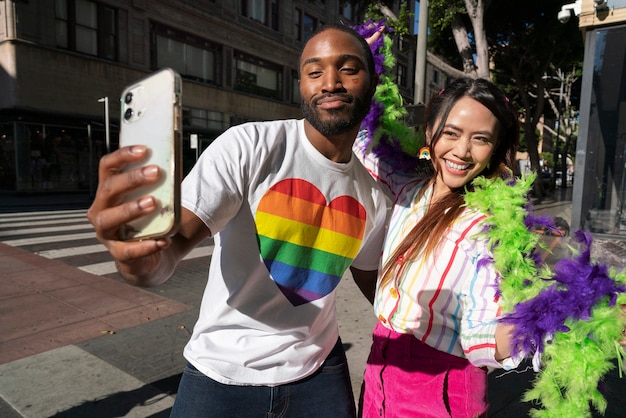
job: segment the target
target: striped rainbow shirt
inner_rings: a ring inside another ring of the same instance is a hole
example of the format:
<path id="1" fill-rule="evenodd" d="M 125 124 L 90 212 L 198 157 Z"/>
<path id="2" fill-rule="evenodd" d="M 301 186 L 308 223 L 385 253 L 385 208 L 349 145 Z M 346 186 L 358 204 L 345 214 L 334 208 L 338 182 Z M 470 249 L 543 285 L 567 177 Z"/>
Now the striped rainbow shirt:
<path id="1" fill-rule="evenodd" d="M 495 360 L 495 331 L 500 310 L 497 300 L 497 275 L 492 264 L 483 262 L 478 268 L 478 262 L 491 256 L 486 239 L 475 237 L 482 231 L 485 215 L 467 208 L 448 230 L 438 249 L 428 257 L 409 262 L 400 277 L 384 286 L 377 289 L 374 307 L 376 315 L 385 326 L 399 333 L 408 333 L 430 346 L 444 352 L 466 358 L 476 367 L 515 368 L 520 360 L 507 359 L 500 363 Z M 432 193 L 431 186 L 418 201 L 417 195 L 424 183 L 404 173 L 393 172 L 393 166 L 377 159 L 365 152 L 363 137 L 358 137 L 353 151 L 392 199 L 393 205 L 384 247 L 381 265 L 385 264 L 402 239 L 424 215 Z"/>

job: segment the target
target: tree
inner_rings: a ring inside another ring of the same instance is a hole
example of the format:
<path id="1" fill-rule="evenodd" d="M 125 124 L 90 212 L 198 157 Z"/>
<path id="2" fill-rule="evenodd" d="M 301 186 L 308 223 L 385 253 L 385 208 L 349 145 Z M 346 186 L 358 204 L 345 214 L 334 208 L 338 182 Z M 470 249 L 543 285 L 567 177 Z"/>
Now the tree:
<path id="1" fill-rule="evenodd" d="M 576 63 L 569 71 L 565 71 L 560 68 L 555 68 L 551 65 L 551 73 L 554 75 L 544 75 L 543 79 L 554 82 L 552 86 L 548 85 L 545 92 L 547 101 L 556 121 L 555 126 L 555 131 L 548 129 L 553 135 L 555 143 L 553 144 L 554 150 L 554 155 L 552 183 L 555 186 L 557 181 L 556 175 L 559 169 L 561 172 L 561 187 L 567 187 L 567 160 L 569 155 L 574 160 L 573 152 L 575 147 L 572 140 L 574 132 L 575 122 L 577 118 L 577 111 L 572 104 L 572 99 L 578 97 L 579 82 L 582 72 L 582 64 Z M 560 150 L 561 159 L 556 160 Z M 564 143 L 560 147 L 560 141 Z"/>
<path id="2" fill-rule="evenodd" d="M 557 15 L 561 5 L 561 0 L 528 0 L 524 2 L 517 2 L 514 7 L 504 2 L 493 2 L 490 7 L 486 16 L 486 29 L 490 47 L 490 55 L 493 66 L 493 81 L 506 90 L 509 97 L 521 110 L 521 120 L 523 124 L 523 132 L 533 170 L 539 171 L 538 139 L 535 128 L 546 111 L 547 90 L 553 81 L 554 69 L 580 67 L 583 54 L 582 36 L 575 21 L 564 25 L 558 22 Z M 536 197 L 540 198 L 544 193 L 541 182 L 537 181 L 534 187 Z"/>
<path id="3" fill-rule="evenodd" d="M 387 4 L 388 3 L 393 3 L 393 1 L 389 1 L 385 2 L 381 1 L 371 3 L 362 1 L 356 3 L 363 3 L 360 7 L 366 6 L 365 19 L 370 19 L 375 21 L 382 20 L 383 18 L 387 19 L 386 24 L 394 29 L 395 36 L 403 36 L 409 34 L 409 20 L 413 18 L 413 13 L 408 8 L 406 3 L 401 4 L 398 15 L 393 12 Z"/>
<path id="4" fill-rule="evenodd" d="M 449 43 L 449 37 L 445 34 L 441 37 L 442 33 L 451 33 L 457 53 L 461 60 L 461 65 L 465 74 L 474 78 L 490 78 L 489 53 L 489 47 L 484 26 L 484 16 L 491 0 L 428 0 L 431 7 L 431 26 L 440 31 L 440 35 L 435 35 L 434 45 Z"/>
<path id="5" fill-rule="evenodd" d="M 582 37 L 574 19 L 566 24 L 559 23 L 557 16 L 562 0 L 529 0 L 521 2 L 466 0 L 430 0 L 431 34 L 428 45 L 453 63 L 463 67 L 464 73 L 472 75 L 473 56 L 476 56 L 476 76 L 490 78 L 507 92 L 510 99 L 520 110 L 520 119 L 523 124 L 523 139 L 530 156 L 531 166 L 534 171 L 539 171 L 539 160 L 536 127 L 546 109 L 546 90 L 551 82 L 545 75 L 552 76 L 552 68 L 572 68 L 581 62 L 583 53 Z M 491 72 L 479 72 L 486 64 L 479 64 L 480 58 L 487 48 Z M 542 183 L 538 180 L 535 184 L 535 192 L 538 197 L 543 195 Z M 486 37 L 486 43 L 480 39 L 483 31 Z M 480 25 L 481 10 L 484 26 Z"/>
<path id="6" fill-rule="evenodd" d="M 545 113 L 552 109 L 545 104 L 554 98 L 550 94 L 555 69 L 582 68 L 583 46 L 581 34 L 574 18 L 566 24 L 559 23 L 557 16 L 563 0 L 529 0 L 522 2 L 514 2 L 483 0 L 429 0 L 429 49 L 435 51 L 454 66 L 462 67 L 464 74 L 474 77 L 489 78 L 506 91 L 510 100 L 519 108 L 522 125 L 523 140 L 530 157 L 531 167 L 536 172 L 540 171 L 538 148 L 537 125 Z M 566 123 L 570 122 L 577 106 L 568 99 L 563 107 L 557 109 L 558 118 Z M 567 158 L 567 151 L 571 145 L 572 131 L 570 123 L 566 132 L 563 158 Z M 541 181 L 535 181 L 535 191 L 537 198 L 544 195 Z M 394 1 L 374 2 L 382 10 Z M 357 1 L 362 4 L 369 2 Z"/>

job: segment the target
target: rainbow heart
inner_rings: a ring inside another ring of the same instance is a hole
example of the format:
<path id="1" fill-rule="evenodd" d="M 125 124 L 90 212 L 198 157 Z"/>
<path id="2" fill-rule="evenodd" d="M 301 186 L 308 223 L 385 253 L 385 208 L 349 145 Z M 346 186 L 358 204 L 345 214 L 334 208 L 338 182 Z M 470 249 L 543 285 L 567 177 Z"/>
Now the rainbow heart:
<path id="1" fill-rule="evenodd" d="M 366 220 L 366 211 L 357 200 L 349 196 L 341 196 L 334 199 L 327 206 L 325 196 L 312 184 L 302 179 L 286 179 L 272 186 L 261 199 L 256 214 L 257 233 L 260 249 L 260 253 L 271 276 L 281 291 L 293 305 L 297 306 L 314 301 L 327 295 L 334 290 L 359 250 L 363 236 Z"/>

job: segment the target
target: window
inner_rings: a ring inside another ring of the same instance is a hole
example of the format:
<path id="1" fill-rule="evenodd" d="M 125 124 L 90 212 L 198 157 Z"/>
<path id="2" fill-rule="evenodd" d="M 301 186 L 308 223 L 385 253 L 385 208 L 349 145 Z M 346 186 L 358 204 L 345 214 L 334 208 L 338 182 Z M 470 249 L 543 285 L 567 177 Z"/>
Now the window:
<path id="1" fill-rule="evenodd" d="M 299 104 L 301 103 L 301 99 L 299 87 L 299 79 L 298 72 L 294 70 L 293 72 L 292 70 L 292 89 L 291 102 L 295 104 Z"/>
<path id="2" fill-rule="evenodd" d="M 279 30 L 278 5 L 278 0 L 241 0 L 240 9 L 242 15 L 251 19 L 259 22 L 275 30 Z"/>
<path id="3" fill-rule="evenodd" d="M 303 24 L 302 28 L 303 30 L 302 37 L 302 41 L 305 42 L 312 36 L 315 31 L 317 27 L 317 19 L 305 13 L 303 16 Z"/>
<path id="4" fill-rule="evenodd" d="M 355 7 L 348 1 L 344 1 L 342 5 L 341 3 L 339 9 L 339 14 L 346 19 L 352 21 L 356 21 L 357 17 L 355 11 Z"/>
<path id="5" fill-rule="evenodd" d="M 407 53 L 412 50 L 412 46 L 416 44 L 416 36 L 403 35 L 398 37 L 398 49 L 400 52 Z"/>
<path id="6" fill-rule="evenodd" d="M 296 39 L 301 41 L 302 39 L 302 10 L 296 7 L 295 11 L 294 20 L 293 18 L 294 24 L 294 35 Z"/>
<path id="7" fill-rule="evenodd" d="M 183 108 L 183 126 L 186 128 L 192 128 L 216 131 L 221 133 L 223 130 L 224 116 L 221 112 L 211 111 L 205 109 L 195 108 Z"/>
<path id="8" fill-rule="evenodd" d="M 0 161 L 0 169 L 3 173 L 0 177 L 0 190 L 16 190 L 16 162 L 20 160 L 16 158 L 16 142 L 14 136 L 14 123 L 0 123 L 0 152 L 3 157 Z"/>
<path id="9" fill-rule="evenodd" d="M 396 82 L 398 86 L 402 87 L 406 87 L 407 83 L 407 69 L 405 65 L 401 64 L 397 64 L 396 77 Z"/>
<path id="10" fill-rule="evenodd" d="M 294 17 L 294 35 L 296 39 L 305 42 L 311 37 L 320 24 L 316 18 L 304 12 L 300 9 L 296 7 Z"/>
<path id="11" fill-rule="evenodd" d="M 56 31 L 56 45 L 61 48 L 110 60 L 117 60 L 117 48 L 118 38 L 117 21 L 117 11 L 113 8 L 87 0 L 56 0 L 55 7 Z"/>
<path id="12" fill-rule="evenodd" d="M 239 52 L 235 52 L 235 61 L 236 71 L 234 89 L 240 91 L 274 99 L 281 100 L 282 71 L 280 66 L 249 56 Z"/>
<path id="13" fill-rule="evenodd" d="M 216 85 L 221 85 L 220 69 L 221 65 L 221 52 L 220 47 L 202 39 L 176 31 L 154 24 L 152 28 L 154 42 L 153 49 L 153 64 L 154 68 L 170 67 L 176 70 L 184 78 Z"/>

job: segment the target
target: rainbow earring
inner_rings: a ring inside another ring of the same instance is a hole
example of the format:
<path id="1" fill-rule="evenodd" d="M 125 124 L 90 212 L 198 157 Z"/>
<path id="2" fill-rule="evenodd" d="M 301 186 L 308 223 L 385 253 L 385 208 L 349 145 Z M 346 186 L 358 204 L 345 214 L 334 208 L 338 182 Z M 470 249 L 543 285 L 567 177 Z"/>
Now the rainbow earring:
<path id="1" fill-rule="evenodd" d="M 430 148 L 427 146 L 425 146 L 420 149 L 418 154 L 419 158 L 419 159 L 423 159 L 430 160 Z"/>

